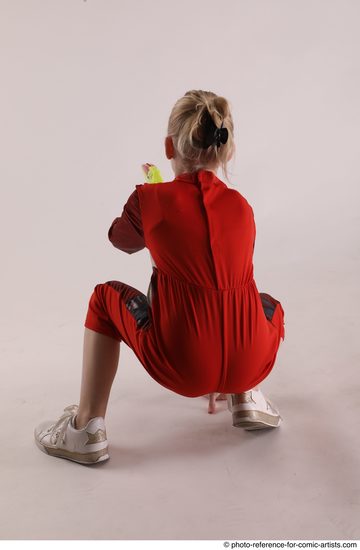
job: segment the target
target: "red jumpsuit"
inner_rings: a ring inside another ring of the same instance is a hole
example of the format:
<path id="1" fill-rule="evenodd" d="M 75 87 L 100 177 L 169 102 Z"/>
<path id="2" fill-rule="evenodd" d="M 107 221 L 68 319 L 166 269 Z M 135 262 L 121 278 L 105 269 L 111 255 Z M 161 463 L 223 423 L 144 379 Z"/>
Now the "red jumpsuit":
<path id="1" fill-rule="evenodd" d="M 275 362 L 281 338 L 285 338 L 283 309 L 280 302 L 267 293 L 259 293 L 254 278 L 252 262 L 256 231 L 253 210 L 247 201 L 237 190 L 229 188 L 212 171 L 200 170 L 196 172 L 179 174 L 173 181 L 154 184 L 139 184 L 129 198 L 120 217 L 114 220 L 108 232 L 108 237 L 114 246 L 129 253 L 148 247 L 153 267 L 147 295 L 120 281 L 110 281 L 96 286 L 90 300 L 84 326 L 125 342 L 134 352 L 151 377 L 164 387 L 183 396 L 196 397 L 215 392 L 228 393 L 239 393 L 255 386 L 268 376 Z"/>

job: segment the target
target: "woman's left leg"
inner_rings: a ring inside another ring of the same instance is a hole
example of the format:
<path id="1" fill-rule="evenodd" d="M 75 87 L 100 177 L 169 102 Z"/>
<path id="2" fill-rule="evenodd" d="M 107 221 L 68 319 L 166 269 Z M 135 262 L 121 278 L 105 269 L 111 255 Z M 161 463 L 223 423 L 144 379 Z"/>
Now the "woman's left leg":
<path id="1" fill-rule="evenodd" d="M 96 285 L 89 301 L 88 309 L 84 324 L 85 329 L 84 338 L 82 375 L 79 405 L 70 405 L 64 408 L 63 414 L 56 420 L 43 421 L 35 427 L 34 434 L 36 445 L 43 451 L 50 455 L 68 459 L 85 464 L 92 464 L 109 459 L 107 436 L 104 420 L 111 388 L 118 366 L 121 341 L 128 345 L 152 376 L 161 380 L 162 372 L 153 371 L 147 362 L 146 351 L 150 354 L 151 360 L 156 354 L 156 349 L 152 349 L 152 314 L 146 295 L 137 289 L 119 281 L 110 281 Z"/>
<path id="2" fill-rule="evenodd" d="M 105 417 L 106 410 L 111 388 L 118 366 L 120 351 L 120 343 L 118 340 L 85 327 L 83 351 L 82 376 L 79 407 L 77 415 L 74 422 L 77 429 L 80 429 L 86 425 L 89 419 L 98 416 Z"/>

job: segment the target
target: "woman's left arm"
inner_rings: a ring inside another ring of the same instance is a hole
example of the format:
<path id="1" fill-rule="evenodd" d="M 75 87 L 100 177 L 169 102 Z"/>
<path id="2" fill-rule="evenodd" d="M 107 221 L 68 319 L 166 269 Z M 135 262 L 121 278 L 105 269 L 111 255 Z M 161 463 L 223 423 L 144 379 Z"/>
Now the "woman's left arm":
<path id="1" fill-rule="evenodd" d="M 128 199 L 123 209 L 122 215 L 114 219 L 108 231 L 108 238 L 113 245 L 115 247 L 129 254 L 137 252 L 145 248 L 145 245 L 141 214 L 137 189 L 135 189 Z"/>

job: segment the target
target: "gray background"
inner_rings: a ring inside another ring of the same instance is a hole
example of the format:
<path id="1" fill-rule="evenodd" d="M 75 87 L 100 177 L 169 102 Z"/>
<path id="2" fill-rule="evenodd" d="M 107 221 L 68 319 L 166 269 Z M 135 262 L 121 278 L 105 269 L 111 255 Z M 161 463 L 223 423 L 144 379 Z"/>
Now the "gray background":
<path id="1" fill-rule="evenodd" d="M 1 399 L 2 427 L 0 529 L 2 538 L 39 539 L 158 539 L 360 538 L 359 518 L 359 284 L 359 149 L 360 145 L 359 1 L 214 0 L 137 2 L 108 0 L 0 1 L 0 86 L 1 278 Z M 147 249 L 130 256 L 115 249 L 107 239 L 107 231 L 137 183 L 143 183 L 142 162 L 156 163 L 167 181 L 174 177 L 163 150 L 168 117 L 175 101 L 190 89 L 210 90 L 229 99 L 234 117 L 237 154 L 230 166 L 230 185 L 240 191 L 254 208 L 257 230 L 253 269 L 259 291 L 268 292 L 281 301 L 285 312 L 285 337 L 273 371 L 261 388 L 278 405 L 284 421 L 279 430 L 252 433 L 233 428 L 225 403 L 219 403 L 218 414 L 207 415 L 207 398 L 188 399 L 167 391 L 149 377 L 130 349 L 122 343 L 118 373 L 114 383 L 106 417 L 111 459 L 101 467 L 91 468 L 41 454 L 33 442 L 33 427 L 44 419 L 57 419 L 67 404 L 78 403 L 81 373 L 83 325 L 90 296 L 97 283 L 117 278 L 146 292 L 152 269 Z"/>

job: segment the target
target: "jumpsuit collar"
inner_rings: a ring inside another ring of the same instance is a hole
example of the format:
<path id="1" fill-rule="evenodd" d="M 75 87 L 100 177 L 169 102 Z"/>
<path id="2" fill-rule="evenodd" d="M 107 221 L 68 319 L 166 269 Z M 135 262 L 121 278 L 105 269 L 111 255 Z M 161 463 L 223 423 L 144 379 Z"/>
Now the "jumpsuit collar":
<path id="1" fill-rule="evenodd" d="M 197 182 L 204 175 L 208 177 L 210 177 L 210 179 L 218 179 L 217 175 L 212 171 L 208 170 L 200 169 L 199 170 L 192 172 L 185 172 L 177 175 L 174 179 L 174 180 L 178 180 L 192 182 Z"/>

